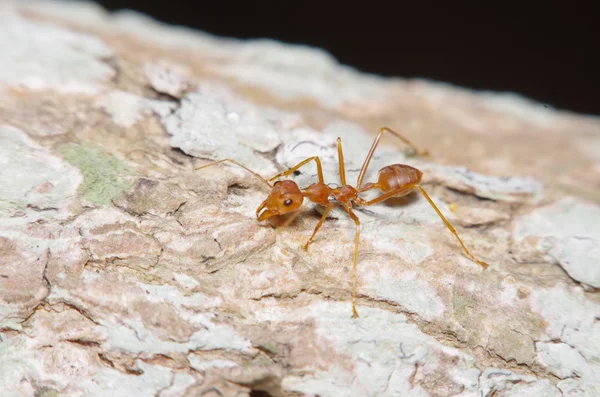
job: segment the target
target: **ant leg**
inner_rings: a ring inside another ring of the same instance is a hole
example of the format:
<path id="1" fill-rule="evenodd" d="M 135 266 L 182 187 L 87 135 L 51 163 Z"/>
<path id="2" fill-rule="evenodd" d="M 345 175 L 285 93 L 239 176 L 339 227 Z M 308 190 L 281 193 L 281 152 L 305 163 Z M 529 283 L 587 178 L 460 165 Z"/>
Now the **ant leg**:
<path id="1" fill-rule="evenodd" d="M 352 318 L 360 317 L 356 309 L 356 303 L 357 281 L 357 264 L 359 243 L 360 233 L 360 222 L 357 216 L 355 215 L 350 207 L 347 207 L 346 210 L 351 218 L 354 220 L 356 226 L 355 239 L 355 244 L 353 258 L 353 266 L 352 277 L 353 281 L 352 286 Z"/>
<path id="2" fill-rule="evenodd" d="M 338 136 L 337 141 L 338 156 L 339 164 L 339 170 L 340 178 L 342 186 L 346 186 L 345 168 L 344 161 L 342 145 L 341 137 L 340 139 Z"/>
<path id="3" fill-rule="evenodd" d="M 286 177 L 290 175 L 295 171 L 309 162 L 313 160 L 316 162 L 317 169 L 319 181 L 324 184 L 324 180 L 323 173 L 320 159 L 317 155 L 312 157 L 308 158 L 291 168 L 284 172 L 280 173 L 269 179 L 271 181 L 272 181 L 282 176 Z"/>
<path id="4" fill-rule="evenodd" d="M 377 147 L 382 136 L 384 132 L 389 132 L 396 136 L 409 146 L 417 154 L 424 156 L 428 154 L 427 150 L 420 151 L 414 144 L 404 137 L 395 131 L 387 127 L 381 127 L 370 149 L 363 165 L 359 174 L 356 187 L 360 188 L 369 164 L 374 152 Z"/>
<path id="5" fill-rule="evenodd" d="M 356 200 L 356 204 L 360 206 L 370 206 L 387 200 L 392 197 L 401 197 L 407 195 L 417 187 L 417 185 L 411 184 L 409 185 L 403 186 L 385 193 L 380 196 L 373 199 L 369 201 L 360 200 Z M 371 186 L 367 186 L 367 188 L 358 191 L 362 192 L 376 188 L 378 187 L 375 185 Z"/>
<path id="6" fill-rule="evenodd" d="M 384 129 L 380 129 L 369 151 L 361 169 L 357 180 L 356 189 L 360 189 L 366 172 L 371 159 L 376 148 L 377 147 L 382 135 L 385 130 Z"/>
<path id="7" fill-rule="evenodd" d="M 235 164 L 249 172 L 260 179 L 263 182 L 270 188 L 272 188 L 271 184 L 261 176 L 257 173 L 251 170 L 245 166 L 234 160 L 229 158 L 225 159 L 224 159 L 217 161 L 212 162 L 196 168 L 193 170 L 198 170 L 211 166 L 224 162 L 230 162 Z"/>
<path id="8" fill-rule="evenodd" d="M 488 264 L 475 258 L 468 250 L 456 231 L 443 215 L 439 209 L 421 186 L 412 184 L 388 192 L 370 201 L 357 201 L 357 205 L 362 206 L 370 206 L 384 201 L 394 196 L 403 196 L 408 194 L 414 189 L 418 188 L 428 201 L 429 203 L 434 209 L 450 231 L 457 239 L 463 248 L 468 257 L 485 269 L 488 267 Z"/>
<path id="9" fill-rule="evenodd" d="M 326 208 L 320 220 L 316 226 L 313 232 L 313 233 L 309 239 L 303 247 L 305 251 L 307 251 L 310 244 L 314 238 L 316 234 L 324 222 L 328 214 L 334 206 L 335 205 L 331 204 L 326 207 Z"/>
<path id="10" fill-rule="evenodd" d="M 469 251 L 465 245 L 460 238 L 453 226 L 449 223 L 435 204 L 429 196 L 421 186 L 417 185 L 416 186 L 425 197 L 443 221 L 452 234 L 454 235 L 462 246 L 466 254 L 474 261 L 478 264 L 485 269 L 488 267 L 488 264 L 475 258 Z"/>

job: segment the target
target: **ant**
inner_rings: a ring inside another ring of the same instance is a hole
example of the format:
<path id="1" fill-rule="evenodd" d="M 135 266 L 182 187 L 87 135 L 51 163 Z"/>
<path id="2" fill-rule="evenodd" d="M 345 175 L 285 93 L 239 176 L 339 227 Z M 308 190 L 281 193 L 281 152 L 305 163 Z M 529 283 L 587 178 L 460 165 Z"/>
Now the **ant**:
<path id="1" fill-rule="evenodd" d="M 400 197 L 405 196 L 417 189 L 421 192 L 451 232 L 458 240 L 468 257 L 485 269 L 488 264 L 475 258 L 469 251 L 458 235 L 455 229 L 447 220 L 423 188 L 419 185 L 423 174 L 420 170 L 410 166 L 401 164 L 395 164 L 384 167 L 379 171 L 377 183 L 370 182 L 363 184 L 363 180 L 374 152 L 383 134 L 388 132 L 394 135 L 410 146 L 415 153 L 422 155 L 428 155 L 427 151 L 420 152 L 412 143 L 398 133 L 387 127 L 381 127 L 369 151 L 358 176 L 356 187 L 347 184 L 346 179 L 341 138 L 337 137 L 337 143 L 339 166 L 339 174 L 342 187 L 330 188 L 324 181 L 321 162 L 318 156 L 308 158 L 289 169 L 272 177 L 268 181 L 258 174 L 232 159 L 227 158 L 204 165 L 194 169 L 197 170 L 227 161 L 240 166 L 257 177 L 271 189 L 271 193 L 260 205 L 256 211 L 257 221 L 263 221 L 271 217 L 296 212 L 284 225 L 291 223 L 300 213 L 298 209 L 302 206 L 304 197 L 313 203 L 326 207 L 311 236 L 303 247 L 306 251 L 329 213 L 337 205 L 341 205 L 356 225 L 355 239 L 353 259 L 352 288 L 352 319 L 359 316 L 356 309 L 357 269 L 357 264 L 360 230 L 360 221 L 353 211 L 353 206 L 364 207 L 380 203 L 394 197 Z M 303 166 L 313 160 L 316 164 L 319 181 L 301 190 L 293 180 L 277 180 L 272 186 L 270 182 L 281 177 L 287 177 Z M 359 194 L 374 189 L 378 189 L 383 192 L 380 196 L 368 201 L 360 197 Z"/>

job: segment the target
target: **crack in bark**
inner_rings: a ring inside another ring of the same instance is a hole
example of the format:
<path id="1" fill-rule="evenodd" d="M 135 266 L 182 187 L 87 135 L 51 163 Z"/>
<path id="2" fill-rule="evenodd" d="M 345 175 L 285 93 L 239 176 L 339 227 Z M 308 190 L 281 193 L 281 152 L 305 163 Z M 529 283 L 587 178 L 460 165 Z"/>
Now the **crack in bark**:
<path id="1" fill-rule="evenodd" d="M 223 249 L 220 242 L 218 241 L 216 237 L 212 239 L 217 243 L 220 250 L 221 251 L 223 251 Z"/>
<path id="2" fill-rule="evenodd" d="M 177 216 L 178 212 L 187 204 L 187 199 L 180 204 L 179 205 L 174 211 L 168 212 L 165 214 L 168 216 L 173 216 L 171 217 Z"/>
<path id="3" fill-rule="evenodd" d="M 47 297 L 51 294 L 52 288 L 52 286 L 47 276 L 47 271 L 49 263 L 51 259 L 52 255 L 50 248 L 48 248 L 47 251 L 47 258 L 44 267 L 42 277 L 46 285 L 47 289 L 47 293 L 43 299 L 42 300 L 42 301 L 46 301 Z"/>
<path id="4" fill-rule="evenodd" d="M 422 363 L 421 365 L 418 361 L 414 363 L 414 370 L 412 374 L 410 376 L 408 380 L 410 385 L 410 389 L 412 390 L 414 388 L 415 384 L 415 380 L 419 370 L 422 366 Z"/>
<path id="5" fill-rule="evenodd" d="M 387 378 L 385 387 L 382 392 L 382 394 L 385 394 L 387 391 L 388 390 L 391 379 L 393 376 L 396 370 L 396 367 L 394 367 Z"/>
<path id="6" fill-rule="evenodd" d="M 67 301 L 63 299 L 61 299 L 53 303 L 47 305 L 50 307 L 55 311 L 54 307 L 58 304 L 62 304 L 71 309 L 75 310 L 85 318 L 95 324 L 95 325 L 102 326 L 102 324 L 92 316 L 88 309 L 82 308 L 81 308 L 75 304 Z"/>
<path id="7" fill-rule="evenodd" d="M 133 368 L 126 363 L 121 363 L 111 359 L 107 356 L 106 352 L 101 352 L 103 353 L 98 353 L 98 356 L 102 362 L 103 362 L 111 368 L 129 375 L 140 376 L 145 372 L 142 370 Z M 132 358 L 134 362 L 139 359 L 136 355 Z"/>
<path id="8" fill-rule="evenodd" d="M 159 243 L 161 246 L 159 254 L 156 258 L 156 259 L 155 263 L 150 267 L 154 267 L 153 268 L 159 265 L 160 261 L 162 258 L 163 254 L 165 250 L 163 246 Z M 157 241 L 156 238 L 155 241 Z"/>
<path id="9" fill-rule="evenodd" d="M 168 385 L 162 388 L 161 388 L 154 393 L 154 397 L 160 397 L 162 393 L 166 390 L 167 390 L 173 386 L 175 381 L 175 375 L 172 370 L 170 374 L 170 381 Z"/>
<path id="10" fill-rule="evenodd" d="M 116 369 L 115 365 L 112 360 L 111 360 L 107 357 L 106 357 L 105 353 L 101 352 L 102 353 L 98 353 L 98 355 L 99 359 L 111 368 Z"/>
<path id="11" fill-rule="evenodd" d="M 269 359 L 269 361 L 273 362 L 277 362 L 278 360 L 274 359 L 279 355 L 275 352 L 273 352 L 266 348 L 260 345 L 253 345 L 253 349 L 254 348 L 260 352 Z"/>
<path id="12" fill-rule="evenodd" d="M 407 359 L 412 358 L 415 354 L 413 353 L 409 355 L 407 355 L 404 351 L 403 347 L 403 343 L 400 343 L 399 345 L 399 349 L 402 355 L 398 357 L 400 357 L 402 359 Z"/>
<path id="13" fill-rule="evenodd" d="M 36 212 L 59 211 L 59 208 L 55 207 L 40 207 L 33 204 L 27 204 L 27 208 L 28 208 Z"/>
<path id="14" fill-rule="evenodd" d="M 67 342 L 82 346 L 89 347 L 100 347 L 101 343 L 97 341 L 84 339 L 66 339 L 63 341 Z"/>
<path id="15" fill-rule="evenodd" d="M 502 361 L 506 365 L 506 370 L 510 370 L 512 372 L 511 368 L 515 367 L 524 372 L 525 374 L 533 376 L 537 378 L 543 378 L 551 380 L 556 378 L 556 376 L 550 373 L 546 373 L 543 368 L 538 366 L 534 364 L 530 365 L 525 363 L 520 363 L 514 358 L 507 359 L 503 357 L 492 349 L 486 348 L 483 350 L 488 354 L 490 358 L 496 358 Z"/>

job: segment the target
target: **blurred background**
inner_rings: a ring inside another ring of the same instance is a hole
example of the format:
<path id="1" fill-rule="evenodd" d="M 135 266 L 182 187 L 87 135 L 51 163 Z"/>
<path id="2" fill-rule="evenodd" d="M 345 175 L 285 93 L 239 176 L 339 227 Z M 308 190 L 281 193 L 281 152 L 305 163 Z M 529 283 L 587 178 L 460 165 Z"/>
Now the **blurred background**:
<path id="1" fill-rule="evenodd" d="M 412 1 L 379 2 L 323 1 L 287 1 L 233 2 L 178 0 L 152 2 L 145 0 L 98 0 L 99 4 L 112 11 L 125 8 L 143 12 L 163 22 L 191 27 L 217 35 L 240 38 L 270 38 L 290 43 L 305 44 L 324 48 L 341 62 L 366 72 L 388 76 L 428 78 L 475 89 L 518 92 L 528 97 L 555 107 L 582 113 L 600 115 L 600 75 L 599 38 L 600 1 L 558 2 L 525 2 L 518 6 L 500 2 L 434 2 Z"/>

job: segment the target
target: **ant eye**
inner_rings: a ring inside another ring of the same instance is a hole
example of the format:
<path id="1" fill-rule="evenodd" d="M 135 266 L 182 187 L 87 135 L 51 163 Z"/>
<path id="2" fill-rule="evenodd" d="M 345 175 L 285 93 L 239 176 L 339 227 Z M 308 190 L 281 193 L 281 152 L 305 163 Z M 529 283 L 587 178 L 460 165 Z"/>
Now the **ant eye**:
<path id="1" fill-rule="evenodd" d="M 292 204 L 292 200 L 291 199 L 287 199 L 286 201 L 285 199 L 284 205 L 287 206 L 291 205 Z"/>
<path id="2" fill-rule="evenodd" d="M 279 180 L 277 181 L 272 185 L 275 186 L 282 181 Z"/>

